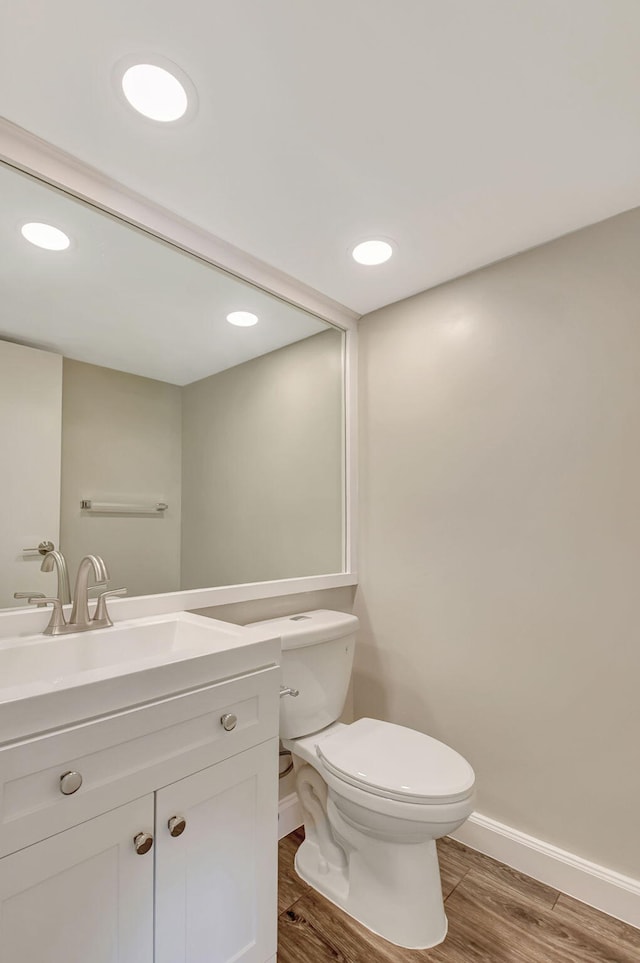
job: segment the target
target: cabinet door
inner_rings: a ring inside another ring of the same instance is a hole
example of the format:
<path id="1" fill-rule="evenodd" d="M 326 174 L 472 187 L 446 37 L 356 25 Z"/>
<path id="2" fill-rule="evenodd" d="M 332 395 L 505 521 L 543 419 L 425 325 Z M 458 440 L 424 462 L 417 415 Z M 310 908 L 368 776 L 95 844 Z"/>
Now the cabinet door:
<path id="1" fill-rule="evenodd" d="M 156 794 L 156 963 L 264 963 L 275 955 L 277 914 L 277 740 L 273 739 L 165 788 Z M 187 823 L 181 835 L 172 837 L 168 828 L 171 817 L 182 817 Z"/>
<path id="2" fill-rule="evenodd" d="M 0 963 L 153 963 L 153 849 L 145 855 L 137 855 L 133 842 L 135 834 L 153 831 L 153 796 L 149 795 L 6 857 L 0 861 Z"/>

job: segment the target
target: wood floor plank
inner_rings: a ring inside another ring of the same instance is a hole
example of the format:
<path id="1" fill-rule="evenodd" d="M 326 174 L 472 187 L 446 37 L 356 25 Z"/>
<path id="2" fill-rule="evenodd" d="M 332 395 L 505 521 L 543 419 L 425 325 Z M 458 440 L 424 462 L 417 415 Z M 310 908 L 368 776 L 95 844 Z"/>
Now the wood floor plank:
<path id="1" fill-rule="evenodd" d="M 635 928 L 565 895 L 561 894 L 554 909 L 554 914 L 569 924 L 583 928 L 591 934 L 608 942 L 613 946 L 619 946 L 635 951 L 637 959 L 640 960 L 640 930 Z"/>
<path id="2" fill-rule="evenodd" d="M 446 849 L 455 848 L 459 859 L 471 869 L 481 873 L 489 878 L 508 885 L 514 892 L 520 893 L 525 897 L 550 908 L 554 906 L 559 895 L 557 890 L 547 885 L 537 881 L 498 861 L 477 851 L 471 849 L 452 839 L 441 840 Z"/>
<path id="3" fill-rule="evenodd" d="M 335 926 L 339 926 L 339 916 L 333 916 L 333 925 L 327 926 L 326 918 L 314 918 L 314 914 L 308 912 L 307 897 L 302 897 L 296 904 L 279 916 L 277 963 L 341 963 L 352 963 L 352 958 L 345 956 L 333 939 Z M 310 897 L 313 903 L 317 897 L 315 893 Z"/>
<path id="4" fill-rule="evenodd" d="M 443 946 L 432 951 L 431 963 L 481 963 L 574 963 L 639 963 L 637 950 L 622 946 L 589 931 L 585 927 L 559 918 L 554 911 L 514 889 L 506 882 L 492 879 L 478 870 L 471 870 L 448 900 L 446 907 L 449 924 L 448 938 Z"/>
<path id="5" fill-rule="evenodd" d="M 309 888 L 307 884 L 302 881 L 295 871 L 294 866 L 294 858 L 296 850 L 304 838 L 304 829 L 299 829 L 280 840 L 278 851 L 278 913 L 280 914 L 294 904 Z"/>
<path id="6" fill-rule="evenodd" d="M 458 848 L 460 844 L 446 838 L 437 841 L 438 856 L 443 896 L 445 901 L 470 869 L 469 863 L 460 852 Z"/>

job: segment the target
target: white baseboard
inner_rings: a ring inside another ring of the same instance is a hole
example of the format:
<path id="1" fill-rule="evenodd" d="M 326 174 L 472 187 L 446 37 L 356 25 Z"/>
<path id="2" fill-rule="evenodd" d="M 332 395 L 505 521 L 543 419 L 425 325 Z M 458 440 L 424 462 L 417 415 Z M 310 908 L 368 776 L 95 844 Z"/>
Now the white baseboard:
<path id="1" fill-rule="evenodd" d="M 278 838 L 280 839 L 292 832 L 303 824 L 303 811 L 296 792 L 295 791 L 279 800 L 278 825 Z"/>
<path id="2" fill-rule="evenodd" d="M 640 880 L 628 877 L 526 834 L 475 812 L 464 825 L 451 836 L 471 848 L 490 856 L 527 875 L 633 926 L 640 928 Z"/>

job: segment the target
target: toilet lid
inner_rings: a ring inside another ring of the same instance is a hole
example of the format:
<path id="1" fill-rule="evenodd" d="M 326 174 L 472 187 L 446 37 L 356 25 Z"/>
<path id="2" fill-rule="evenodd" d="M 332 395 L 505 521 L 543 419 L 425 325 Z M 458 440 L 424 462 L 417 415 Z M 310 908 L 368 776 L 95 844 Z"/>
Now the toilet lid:
<path id="1" fill-rule="evenodd" d="M 378 795 L 414 803 L 439 803 L 454 802 L 468 797 L 473 789 L 475 778 L 473 769 L 464 758 L 448 746 L 429 736 L 411 729 L 378 720 L 362 719 L 352 724 L 343 727 L 317 745 L 316 750 L 327 769 L 340 779 Z"/>

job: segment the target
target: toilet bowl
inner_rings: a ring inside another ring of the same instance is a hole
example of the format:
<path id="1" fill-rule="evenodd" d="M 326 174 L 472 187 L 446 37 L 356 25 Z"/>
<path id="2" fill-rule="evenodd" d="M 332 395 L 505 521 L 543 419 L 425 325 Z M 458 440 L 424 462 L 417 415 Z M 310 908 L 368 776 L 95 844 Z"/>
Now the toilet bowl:
<path id="1" fill-rule="evenodd" d="M 423 733 L 380 720 L 361 719 L 349 725 L 337 721 L 342 711 L 350 678 L 358 620 L 354 616 L 322 610 L 269 622 L 282 635 L 282 691 L 280 733 L 283 744 L 292 754 L 298 795 L 304 812 L 305 839 L 296 853 L 295 870 L 306 882 L 375 933 L 400 946 L 414 949 L 434 947 L 446 937 L 447 925 L 442 896 L 435 840 L 456 830 L 473 811 L 475 774 L 468 762 L 453 749 Z"/>

